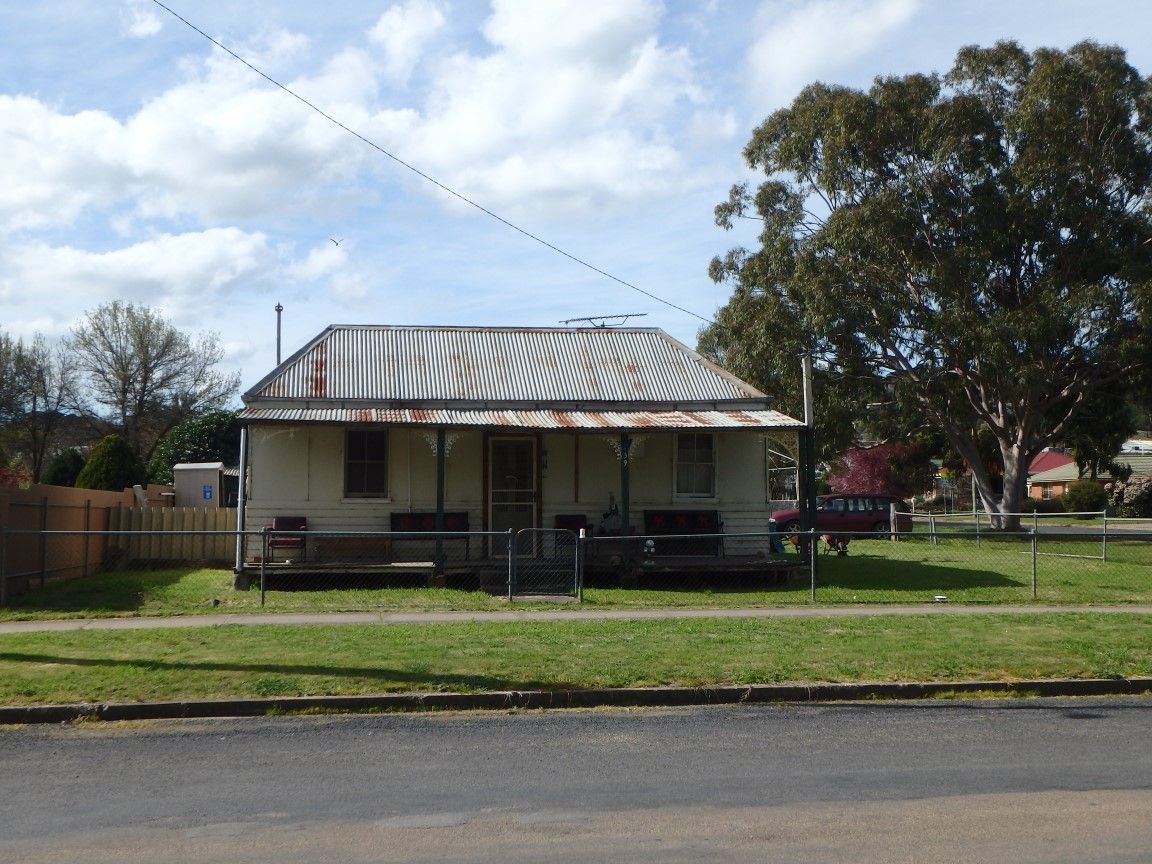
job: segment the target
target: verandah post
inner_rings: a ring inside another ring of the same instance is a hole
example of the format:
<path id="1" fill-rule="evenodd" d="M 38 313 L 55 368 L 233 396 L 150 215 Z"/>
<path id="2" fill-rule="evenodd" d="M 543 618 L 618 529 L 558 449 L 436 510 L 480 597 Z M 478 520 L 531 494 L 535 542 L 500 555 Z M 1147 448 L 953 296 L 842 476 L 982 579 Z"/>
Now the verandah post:
<path id="1" fill-rule="evenodd" d="M 439 427 L 436 434 L 436 506 L 435 523 L 436 539 L 434 565 L 437 584 L 442 587 L 444 563 L 444 542 L 443 533 L 445 526 L 445 458 L 446 436 L 444 427 Z"/>

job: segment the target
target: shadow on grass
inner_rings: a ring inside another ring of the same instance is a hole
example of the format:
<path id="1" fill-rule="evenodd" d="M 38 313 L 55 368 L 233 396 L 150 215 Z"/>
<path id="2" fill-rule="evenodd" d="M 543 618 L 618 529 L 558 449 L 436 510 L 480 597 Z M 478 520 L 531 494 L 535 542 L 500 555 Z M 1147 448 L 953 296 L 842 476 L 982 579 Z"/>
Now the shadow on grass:
<path id="1" fill-rule="evenodd" d="M 158 595 L 166 594 L 198 572 L 206 572 L 196 567 L 156 570 L 105 571 L 81 578 L 48 584 L 43 590 L 34 588 L 11 600 L 8 608 L 14 611 L 85 612 L 127 613 L 140 610 Z M 208 580 L 204 580 L 204 597 L 199 599 L 208 600 L 212 596 Z M 215 588 L 217 593 L 228 585 Z"/>
<path id="2" fill-rule="evenodd" d="M 270 663 L 173 662 L 161 660 L 145 660 L 75 657 L 17 652 L 0 652 L 0 662 L 24 663 L 82 667 L 103 667 L 111 669 L 135 669 L 146 672 L 231 672 L 270 675 L 298 675 L 365 679 L 403 684 L 406 689 L 414 685 L 433 690 L 464 688 L 484 690 L 574 689 L 588 685 L 569 682 L 531 680 L 517 681 L 484 675 L 440 674 L 380 668 Z M 300 690 L 287 680 L 282 688 L 287 692 Z M 253 687 L 254 692 L 262 690 L 258 679 Z"/>
<path id="3" fill-rule="evenodd" d="M 931 563 L 893 559 L 874 555 L 859 555 L 849 558 L 822 557 L 817 566 L 819 586 L 860 591 L 895 592 L 916 592 L 971 589 L 1026 588 L 1028 584 L 1024 579 L 1017 579 L 995 572 L 946 566 Z"/>

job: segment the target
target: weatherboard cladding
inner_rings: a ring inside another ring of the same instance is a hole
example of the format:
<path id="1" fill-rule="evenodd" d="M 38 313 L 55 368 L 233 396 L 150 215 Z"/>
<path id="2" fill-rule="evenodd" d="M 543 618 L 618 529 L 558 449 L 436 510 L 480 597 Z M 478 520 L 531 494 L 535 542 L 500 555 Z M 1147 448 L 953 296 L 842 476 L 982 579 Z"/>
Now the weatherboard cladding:
<path id="1" fill-rule="evenodd" d="M 464 400 L 471 402 L 597 403 L 712 402 L 766 398 L 759 392 L 699 357 L 686 347 L 657 329 L 545 329 L 438 327 L 333 326 L 246 395 L 246 400 L 276 399 L 438 402 Z"/>
<path id="2" fill-rule="evenodd" d="M 240 419 L 245 422 L 285 423 L 364 424 L 493 428 L 502 427 L 544 429 L 748 429 L 791 428 L 801 426 L 801 422 L 771 410 L 639 411 L 547 411 L 372 408 L 266 408 L 250 406 L 241 412 Z"/>

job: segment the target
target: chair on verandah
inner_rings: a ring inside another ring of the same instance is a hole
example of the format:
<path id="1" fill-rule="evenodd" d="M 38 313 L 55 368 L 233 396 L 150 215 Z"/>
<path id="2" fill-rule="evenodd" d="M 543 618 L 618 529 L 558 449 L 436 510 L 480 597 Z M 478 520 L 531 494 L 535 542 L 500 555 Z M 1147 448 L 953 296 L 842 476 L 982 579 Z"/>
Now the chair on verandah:
<path id="1" fill-rule="evenodd" d="M 302 516 L 274 516 L 267 543 L 270 562 L 275 561 L 277 550 L 283 551 L 285 560 L 301 559 L 305 558 L 306 538 L 303 532 L 307 530 L 307 518 Z"/>

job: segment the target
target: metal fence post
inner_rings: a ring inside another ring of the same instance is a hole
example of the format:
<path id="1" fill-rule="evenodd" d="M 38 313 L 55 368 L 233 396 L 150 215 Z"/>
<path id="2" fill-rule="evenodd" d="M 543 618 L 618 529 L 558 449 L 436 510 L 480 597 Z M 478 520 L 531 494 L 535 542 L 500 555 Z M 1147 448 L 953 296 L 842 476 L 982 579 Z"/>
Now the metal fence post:
<path id="1" fill-rule="evenodd" d="M 1036 532 L 1033 528 L 1032 533 L 1032 600 L 1036 599 L 1036 549 L 1038 537 Z"/>
<path id="2" fill-rule="evenodd" d="M 268 552 L 268 536 L 269 528 L 266 526 L 261 529 L 260 581 L 260 604 L 262 608 L 265 604 L 266 584 L 266 568 Z"/>
<path id="3" fill-rule="evenodd" d="M 583 597 L 584 567 L 584 563 L 586 536 L 586 529 L 582 528 L 579 531 L 576 543 L 576 594 L 578 603 L 582 603 Z"/>
<path id="4" fill-rule="evenodd" d="M 8 538 L 9 528 L 5 525 L 0 527 L 0 608 L 7 606 L 8 572 L 7 564 Z"/>
<path id="5" fill-rule="evenodd" d="M 931 514 L 929 516 L 929 522 L 931 541 L 932 545 L 934 546 L 938 545 L 936 530 L 935 515 Z"/>
<path id="6" fill-rule="evenodd" d="M 89 575 L 90 541 L 91 521 L 91 500 L 87 499 L 85 503 L 84 535 L 83 548 L 83 561 L 82 574 L 85 578 Z"/>
<path id="7" fill-rule="evenodd" d="M 817 569 L 818 553 L 818 537 L 815 529 L 809 530 L 808 547 L 810 574 L 810 584 L 811 598 L 812 602 L 816 602 Z"/>
<path id="8" fill-rule="evenodd" d="M 1107 561 L 1107 551 L 1108 523 L 1107 509 L 1105 510 L 1103 514 L 1102 548 L 1101 561 Z"/>
<path id="9" fill-rule="evenodd" d="M 511 603 L 514 591 L 514 565 L 515 559 L 513 551 L 513 544 L 514 538 L 513 531 L 510 527 L 507 531 L 507 564 L 508 586 L 508 599 Z"/>
<path id="10" fill-rule="evenodd" d="M 48 497 L 44 496 L 41 503 L 40 534 L 39 559 L 40 581 L 40 589 L 43 590 L 45 586 L 46 576 L 46 557 L 48 510 Z"/>

